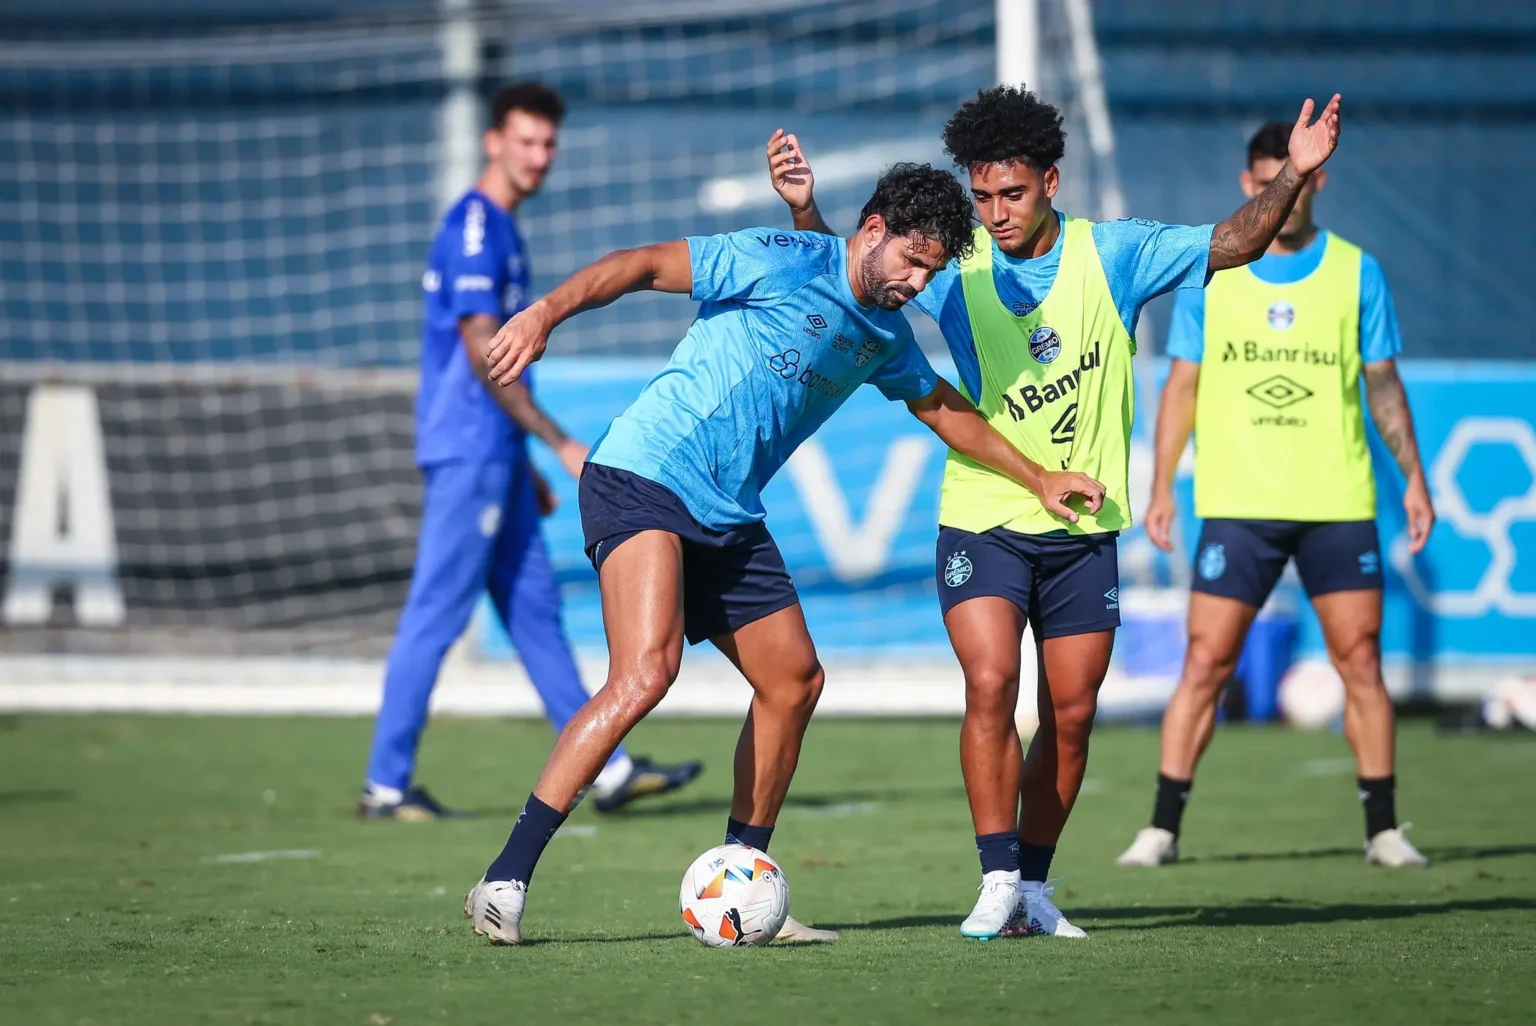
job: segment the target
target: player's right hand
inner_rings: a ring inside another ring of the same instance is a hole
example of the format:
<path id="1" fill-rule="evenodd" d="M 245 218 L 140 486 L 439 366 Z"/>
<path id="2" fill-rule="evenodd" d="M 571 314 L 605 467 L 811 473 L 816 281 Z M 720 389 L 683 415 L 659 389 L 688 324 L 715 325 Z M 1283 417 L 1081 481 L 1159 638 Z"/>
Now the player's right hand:
<path id="1" fill-rule="evenodd" d="M 1144 524 L 1148 536 L 1155 546 L 1166 552 L 1171 552 L 1173 548 L 1171 533 L 1176 507 L 1171 494 L 1153 494 L 1144 517 Z"/>
<path id="2" fill-rule="evenodd" d="M 550 328 L 537 302 L 506 322 L 487 343 L 484 354 L 490 380 L 501 386 L 506 386 L 518 380 L 528 365 L 542 357 L 546 348 Z"/>
<path id="3" fill-rule="evenodd" d="M 1088 513 L 1097 513 L 1102 506 L 1106 490 L 1103 484 L 1085 474 L 1067 471 L 1046 471 L 1043 476 L 1041 487 L 1038 494 L 1045 509 L 1075 524 L 1080 515 L 1068 505 L 1074 495 L 1080 496 L 1085 500 Z"/>
<path id="4" fill-rule="evenodd" d="M 813 202 L 814 175 L 803 154 L 796 136 L 780 128 L 775 131 L 768 141 L 766 148 L 772 185 L 793 211 L 809 210 Z"/>

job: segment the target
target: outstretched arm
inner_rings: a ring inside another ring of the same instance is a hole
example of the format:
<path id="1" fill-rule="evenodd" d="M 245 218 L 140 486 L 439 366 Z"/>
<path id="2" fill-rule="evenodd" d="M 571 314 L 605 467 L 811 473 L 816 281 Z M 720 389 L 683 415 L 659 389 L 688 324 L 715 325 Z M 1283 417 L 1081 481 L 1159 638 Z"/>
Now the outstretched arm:
<path id="1" fill-rule="evenodd" d="M 550 293 L 505 323 L 486 345 L 484 355 L 489 380 L 504 387 L 517 380 L 527 365 L 543 356 L 549 333 L 563 321 L 583 311 L 603 307 L 629 292 L 647 290 L 685 294 L 692 290 L 692 275 L 688 244 L 680 240 L 613 252 L 573 275 Z"/>
<path id="2" fill-rule="evenodd" d="M 835 234 L 828 226 L 816 205 L 814 197 L 814 176 L 794 134 L 786 133 L 782 128 L 776 130 L 769 140 L 766 147 L 771 180 L 775 189 L 791 209 L 795 230 L 810 231 L 830 235 Z"/>
<path id="3" fill-rule="evenodd" d="M 488 315 L 480 314 L 460 319 L 460 335 L 472 367 L 485 382 L 491 394 L 507 415 L 525 431 L 544 442 L 559 458 L 567 471 L 578 478 L 587 452 L 586 446 L 570 437 L 536 401 L 526 383 L 519 381 L 503 388 L 493 387 L 489 380 L 489 370 L 484 355 L 498 328 L 498 320 Z"/>
<path id="4" fill-rule="evenodd" d="M 1364 364 L 1366 396 L 1373 420 L 1383 441 L 1407 479 L 1403 501 L 1411 548 L 1414 553 L 1422 551 L 1436 517 L 1423 472 L 1408 399 L 1393 359 Z"/>
<path id="5" fill-rule="evenodd" d="M 1315 106 L 1311 99 L 1306 100 L 1290 137 L 1288 159 L 1267 187 L 1213 230 L 1208 269 L 1212 272 L 1248 264 L 1263 254 L 1283 226 L 1309 176 L 1328 159 L 1337 145 L 1340 132 L 1339 111 L 1341 97 L 1335 94 L 1316 122 L 1309 124 Z"/>
<path id="6" fill-rule="evenodd" d="M 945 380 L 939 379 L 937 387 L 924 398 L 907 402 L 908 409 L 952 449 L 1011 478 L 1039 496 L 1046 509 L 1072 522 L 1078 521 L 1078 514 L 1066 504 L 1073 494 L 1084 496 L 1089 513 L 1097 512 L 1103 502 L 1104 486 L 1086 475 L 1074 472 L 1047 471 L 1015 448 L 984 419 L 964 396 Z"/>

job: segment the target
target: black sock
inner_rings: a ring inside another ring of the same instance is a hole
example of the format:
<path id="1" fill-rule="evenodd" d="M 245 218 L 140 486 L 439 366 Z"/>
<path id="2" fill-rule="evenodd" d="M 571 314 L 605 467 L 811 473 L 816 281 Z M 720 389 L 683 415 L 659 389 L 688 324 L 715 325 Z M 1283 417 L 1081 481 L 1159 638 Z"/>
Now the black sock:
<path id="1" fill-rule="evenodd" d="M 1021 838 L 1019 848 L 1019 863 L 1022 880 L 1042 882 L 1048 879 L 1050 867 L 1056 850 L 1055 845 L 1041 845 L 1024 842 Z"/>
<path id="2" fill-rule="evenodd" d="M 1359 796 L 1365 811 L 1367 841 L 1382 831 L 1395 828 L 1397 824 L 1395 813 L 1395 776 L 1371 779 L 1358 778 Z"/>
<path id="3" fill-rule="evenodd" d="M 567 817 L 566 813 L 558 812 L 531 793 L 501 853 L 484 873 L 487 881 L 516 880 L 528 884 L 542 852 Z"/>
<path id="4" fill-rule="evenodd" d="M 983 874 L 998 871 L 1018 871 L 1020 867 L 1019 860 L 1020 842 L 1015 830 L 974 836 Z"/>
<path id="5" fill-rule="evenodd" d="M 774 828 L 773 826 L 755 826 L 729 817 L 725 839 L 726 844 L 738 843 L 752 847 L 760 851 L 767 852 Z"/>
<path id="6" fill-rule="evenodd" d="M 1158 773 L 1155 803 L 1151 825 L 1178 835 L 1180 831 L 1181 821 L 1192 787 L 1192 780 L 1178 780 Z"/>

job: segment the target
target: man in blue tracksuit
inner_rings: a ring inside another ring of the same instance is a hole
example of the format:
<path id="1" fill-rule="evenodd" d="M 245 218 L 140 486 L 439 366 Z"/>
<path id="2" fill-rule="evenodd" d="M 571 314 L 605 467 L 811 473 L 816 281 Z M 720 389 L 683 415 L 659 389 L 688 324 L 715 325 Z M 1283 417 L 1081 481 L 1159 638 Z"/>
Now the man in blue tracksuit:
<path id="1" fill-rule="evenodd" d="M 411 778 L 437 672 L 448 649 L 466 627 L 481 593 L 487 590 L 557 733 L 588 699 L 562 625 L 560 594 L 539 527 L 539 519 L 553 510 L 553 493 L 529 460 L 525 441 L 530 433 L 549 445 L 572 476 L 579 476 L 588 448 L 566 435 L 534 400 L 524 380 L 509 388 L 488 388 L 482 374 L 485 342 L 526 303 L 530 273 L 513 213 L 521 201 L 537 191 L 552 162 L 564 103 L 551 89 L 529 81 L 500 89 L 491 99 L 491 125 L 482 138 L 487 161 L 475 186 L 444 216 L 423 277 L 425 304 L 420 387 L 416 405 L 417 459 L 425 480 L 424 508 L 413 579 L 390 654 L 359 815 L 422 821 L 450 814 Z M 663 766 L 619 749 L 593 785 L 596 806 L 608 812 L 637 797 L 679 788 L 701 772 L 700 762 Z"/>

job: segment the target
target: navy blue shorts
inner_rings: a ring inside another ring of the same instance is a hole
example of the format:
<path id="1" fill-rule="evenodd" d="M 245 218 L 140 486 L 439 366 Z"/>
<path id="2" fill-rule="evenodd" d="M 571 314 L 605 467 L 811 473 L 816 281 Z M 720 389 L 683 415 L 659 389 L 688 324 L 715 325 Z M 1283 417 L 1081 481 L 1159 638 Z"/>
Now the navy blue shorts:
<path id="1" fill-rule="evenodd" d="M 1053 638 L 1116 629 L 1120 624 L 1116 532 L 1088 535 L 1027 535 L 999 527 L 980 534 L 941 525 L 936 550 L 936 572 L 941 610 L 945 615 L 958 604 L 969 599 L 986 596 L 1007 598 L 1022 610 L 1039 638 Z"/>
<path id="2" fill-rule="evenodd" d="M 1381 590 L 1383 582 L 1378 532 L 1375 521 L 1308 522 L 1231 519 L 1209 519 L 1204 522 L 1195 559 L 1191 590 L 1237 600 L 1255 607 L 1262 607 L 1280 578 L 1288 560 L 1294 558 L 1306 593 L 1311 597 L 1345 590 Z"/>
<path id="3" fill-rule="evenodd" d="M 678 535 L 682 541 L 684 632 L 690 645 L 730 632 L 798 602 L 798 597 L 779 550 L 764 523 L 756 522 L 721 531 L 702 526 L 695 520 L 681 499 L 666 486 L 628 471 L 587 462 L 579 482 L 579 503 L 586 553 L 596 570 L 626 540 L 645 530 L 660 530 Z"/>

